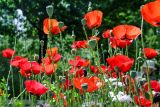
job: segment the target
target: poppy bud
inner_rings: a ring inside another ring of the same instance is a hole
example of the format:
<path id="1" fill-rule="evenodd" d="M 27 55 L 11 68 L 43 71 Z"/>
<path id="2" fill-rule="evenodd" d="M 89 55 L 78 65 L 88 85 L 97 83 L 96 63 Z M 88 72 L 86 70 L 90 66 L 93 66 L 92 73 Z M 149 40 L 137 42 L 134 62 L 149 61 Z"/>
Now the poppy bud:
<path id="1" fill-rule="evenodd" d="M 73 29 L 72 32 L 72 37 L 75 37 L 75 34 Z"/>
<path id="2" fill-rule="evenodd" d="M 51 5 L 49 5 L 46 7 L 46 11 L 50 19 L 52 17 L 53 13 L 53 6 Z"/>
<path id="3" fill-rule="evenodd" d="M 84 83 L 81 85 L 84 90 L 87 90 L 88 88 L 88 83 Z"/>
<path id="4" fill-rule="evenodd" d="M 86 24 L 86 19 L 82 19 L 81 22 L 84 27 Z"/>
<path id="5" fill-rule="evenodd" d="M 92 35 L 97 36 L 99 33 L 100 32 L 96 29 L 93 29 L 92 31 Z"/>
<path id="6" fill-rule="evenodd" d="M 92 6 L 91 8 L 92 3 L 90 2 L 89 2 L 88 7 L 88 11 L 92 11 Z"/>
<path id="7" fill-rule="evenodd" d="M 93 49 L 96 47 L 96 40 L 94 39 L 90 40 L 88 42 L 89 47 Z"/>
<path id="8" fill-rule="evenodd" d="M 134 78 L 137 76 L 137 72 L 135 71 L 130 71 L 130 75 L 133 79 Z"/>
<path id="9" fill-rule="evenodd" d="M 38 60 L 39 58 L 39 57 L 36 53 L 34 56 L 34 60 Z"/>
<path id="10" fill-rule="evenodd" d="M 59 22 L 58 25 L 61 30 L 64 26 L 64 23 L 63 22 Z"/>
<path id="11" fill-rule="evenodd" d="M 76 53 L 76 49 L 73 48 L 71 51 L 71 54 L 75 54 Z"/>
<path id="12" fill-rule="evenodd" d="M 62 83 L 66 81 L 66 78 L 64 76 L 60 76 L 59 78 Z"/>

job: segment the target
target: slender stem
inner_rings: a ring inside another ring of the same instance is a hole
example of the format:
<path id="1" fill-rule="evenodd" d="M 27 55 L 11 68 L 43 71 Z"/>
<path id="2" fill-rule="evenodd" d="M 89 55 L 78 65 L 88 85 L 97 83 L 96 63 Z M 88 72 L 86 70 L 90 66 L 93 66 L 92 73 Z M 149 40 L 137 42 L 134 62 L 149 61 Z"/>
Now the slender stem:
<path id="1" fill-rule="evenodd" d="M 6 86 L 8 87 L 9 85 L 9 80 L 12 70 L 12 65 L 10 65 L 9 68 L 9 70 L 7 78 L 7 82 Z M 16 45 L 17 39 L 15 35 L 14 45 L 14 49 L 13 47 L 14 51 L 16 51 Z M 13 53 L 10 61 L 13 60 L 14 55 Z M 8 89 L 7 87 L 7 91 L 6 92 L 8 97 Z M 13 76 L 12 79 L 13 80 Z M 12 81 L 12 82 L 13 82 L 14 81 Z M 13 87 L 14 87 L 14 86 L 13 85 Z M 7 99 L 8 99 L 8 98 L 7 97 Z"/>
<path id="2" fill-rule="evenodd" d="M 83 26 L 83 30 L 87 41 L 88 41 L 88 37 L 84 24 Z"/>
<path id="3" fill-rule="evenodd" d="M 14 102 L 25 92 L 26 88 L 16 97 L 15 97 L 14 101 L 9 103 L 10 104 L 12 104 Z"/>

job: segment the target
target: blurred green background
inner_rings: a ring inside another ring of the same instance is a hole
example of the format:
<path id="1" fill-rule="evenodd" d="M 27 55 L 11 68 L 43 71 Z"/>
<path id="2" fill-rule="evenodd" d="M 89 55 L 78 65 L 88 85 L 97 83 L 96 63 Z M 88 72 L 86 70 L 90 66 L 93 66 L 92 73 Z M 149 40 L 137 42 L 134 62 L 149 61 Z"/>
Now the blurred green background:
<path id="1" fill-rule="evenodd" d="M 47 41 L 47 36 L 43 32 L 43 20 L 48 17 L 46 11 L 46 6 L 52 4 L 54 8 L 53 18 L 63 22 L 69 27 L 63 34 L 63 38 L 65 45 L 65 51 L 70 53 L 71 49 L 70 47 L 74 39 L 79 40 L 86 39 L 82 31 L 82 27 L 81 20 L 88 9 L 88 4 L 91 3 L 92 10 L 96 10 L 96 9 L 100 10 L 104 13 L 103 16 L 103 20 L 102 24 L 98 29 L 100 33 L 98 36 L 101 37 L 102 33 L 107 29 L 111 29 L 115 26 L 121 24 L 131 24 L 140 27 L 141 25 L 141 20 L 140 7 L 144 4 L 153 0 L 0 0 L 0 51 L 7 48 L 13 48 L 15 36 L 17 38 L 17 42 L 16 47 L 17 54 L 22 56 L 27 57 L 31 60 L 33 60 L 34 56 L 40 54 L 41 47 L 40 46 L 40 40 Z M 145 22 L 144 23 L 144 35 L 145 47 L 152 47 L 158 50 L 160 49 L 159 45 L 160 43 L 160 28 L 156 28 L 152 26 Z M 0 80 L 4 76 L 6 79 L 9 69 L 9 59 L 2 58 L 2 55 L 0 55 Z M 14 72 L 15 84 L 19 84 L 18 74 L 18 70 L 14 68 Z M 135 51 L 135 43 L 133 43 L 130 49 L 130 56 L 135 56 L 133 52 Z M 58 40 L 58 36 L 55 36 L 53 42 L 57 47 L 61 43 Z M 100 44 L 104 44 L 104 48 L 106 49 L 108 42 L 104 39 L 100 40 Z M 75 38 L 71 36 L 74 30 Z M 88 32 L 91 36 L 91 33 L 88 29 Z M 46 42 L 44 47 L 46 47 Z M 18 91 L 18 86 L 17 89 Z"/>

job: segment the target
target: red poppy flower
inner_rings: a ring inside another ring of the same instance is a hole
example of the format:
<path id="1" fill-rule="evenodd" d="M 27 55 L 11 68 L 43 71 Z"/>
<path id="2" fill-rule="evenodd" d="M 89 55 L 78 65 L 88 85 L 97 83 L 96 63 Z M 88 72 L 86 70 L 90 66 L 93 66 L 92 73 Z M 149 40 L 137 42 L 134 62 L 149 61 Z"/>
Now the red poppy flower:
<path id="1" fill-rule="evenodd" d="M 2 56 L 6 58 L 11 58 L 16 52 L 13 50 L 9 48 L 6 49 L 2 51 Z"/>
<path id="2" fill-rule="evenodd" d="M 107 67 L 103 65 L 100 66 L 100 69 L 96 66 L 91 65 L 90 68 L 93 73 L 105 73 L 107 71 Z"/>
<path id="3" fill-rule="evenodd" d="M 63 57 L 59 54 L 56 54 L 53 58 L 54 63 L 56 63 Z"/>
<path id="4" fill-rule="evenodd" d="M 150 100 L 147 99 L 143 96 L 134 96 L 134 100 L 137 105 L 144 107 L 151 107 L 151 103 L 152 104 Z"/>
<path id="5" fill-rule="evenodd" d="M 54 47 L 46 50 L 46 55 L 47 53 L 48 57 L 52 57 L 50 56 L 54 57 L 58 52 L 58 48 L 56 47 Z"/>
<path id="6" fill-rule="evenodd" d="M 130 40 L 131 39 L 132 40 L 137 38 L 141 33 L 140 27 L 139 29 L 138 27 L 131 25 L 119 25 L 115 27 L 114 27 L 112 31 L 113 35 L 115 39 L 129 39 Z"/>
<path id="7" fill-rule="evenodd" d="M 89 65 L 89 61 L 81 58 L 80 56 L 76 56 L 75 59 L 76 60 L 69 60 L 69 64 L 75 67 L 85 67 Z"/>
<path id="8" fill-rule="evenodd" d="M 156 0 L 158 1 L 151 2 L 144 5 L 141 10 L 141 15 L 142 15 L 144 20 L 150 24 L 156 27 L 159 26 L 160 26 L 160 0 Z"/>
<path id="9" fill-rule="evenodd" d="M 55 34 L 55 35 L 60 33 L 60 32 L 65 30 L 67 27 L 68 26 L 64 26 L 60 29 L 58 24 L 59 24 L 57 20 L 56 19 L 52 19 L 46 18 L 43 22 L 43 30 L 45 34 L 49 34 L 49 28 L 50 27 L 50 32 L 53 34 Z M 49 26 L 49 21 L 51 24 L 50 26 Z"/>
<path id="10" fill-rule="evenodd" d="M 151 59 L 156 57 L 158 55 L 158 51 L 155 50 L 151 48 L 145 48 L 143 49 L 144 53 L 144 54 L 147 59 Z"/>
<path id="11" fill-rule="evenodd" d="M 159 90 L 160 84 L 157 82 L 159 81 L 153 80 L 151 80 L 150 83 L 151 89 L 157 92 L 158 90 L 159 92 L 158 88 Z M 148 92 L 149 91 L 149 87 L 148 82 L 147 82 L 143 84 L 143 88 L 145 92 Z"/>
<path id="12" fill-rule="evenodd" d="M 24 83 L 25 86 L 28 93 L 31 93 L 35 95 L 40 96 L 44 94 L 48 91 L 48 88 L 47 88 L 43 85 L 35 80 L 26 80 Z"/>
<path id="13" fill-rule="evenodd" d="M 31 62 L 31 67 L 33 74 L 37 75 L 38 73 L 39 75 L 41 67 L 38 62 L 34 61 Z"/>
<path id="14" fill-rule="evenodd" d="M 26 74 L 31 73 L 32 73 L 36 75 L 40 73 L 41 66 L 40 66 L 38 62 L 34 61 L 30 62 L 31 61 L 27 61 L 25 62 L 24 62 L 20 64 L 20 68 L 24 71 L 26 72 L 24 73 L 28 73 Z"/>
<path id="15" fill-rule="evenodd" d="M 25 77 L 29 78 L 31 75 L 31 73 L 28 73 L 26 72 L 22 69 L 20 69 L 20 74 L 24 77 Z"/>
<path id="16" fill-rule="evenodd" d="M 97 27 L 99 27 L 101 25 L 103 13 L 102 12 L 98 10 L 93 10 L 95 11 L 91 11 L 84 15 L 84 19 L 86 20 L 86 25 L 91 29 Z"/>
<path id="17" fill-rule="evenodd" d="M 113 30 L 107 29 L 102 35 L 103 38 L 109 38 L 111 35 L 111 31 Z"/>
<path id="18" fill-rule="evenodd" d="M 93 77 L 88 78 L 84 77 L 76 78 L 73 79 L 73 83 L 76 88 L 80 90 L 80 93 L 83 93 L 84 90 L 82 86 L 84 84 L 88 85 L 87 86 L 86 85 L 87 89 L 86 88 L 87 92 L 93 92 L 97 90 L 101 87 L 102 83 L 101 83 L 99 78 L 97 77 L 91 76 Z"/>
<path id="19" fill-rule="evenodd" d="M 120 72 L 124 72 L 124 73 L 130 70 L 134 62 L 134 59 L 132 59 L 126 56 L 122 55 L 117 55 L 115 56 L 114 56 L 110 58 L 108 58 L 106 59 L 112 70 L 113 70 L 117 67 Z"/>
<path id="20" fill-rule="evenodd" d="M 52 74 L 56 71 L 57 67 L 57 64 L 51 64 L 53 63 L 47 65 L 43 65 L 42 69 L 42 73 L 43 72 L 47 75 L 51 75 Z"/>
<path id="21" fill-rule="evenodd" d="M 75 49 L 86 48 L 87 48 L 87 41 L 75 41 L 72 45 L 71 47 Z"/>
<path id="22" fill-rule="evenodd" d="M 24 58 L 20 56 L 16 56 L 13 60 L 10 61 L 10 64 L 15 67 L 20 67 L 20 64 L 28 61 L 28 58 Z"/>
<path id="23" fill-rule="evenodd" d="M 82 68 L 80 68 L 72 67 L 70 71 L 68 72 L 71 74 L 75 74 L 75 77 L 80 77 L 84 76 L 85 72 Z"/>
<path id="24" fill-rule="evenodd" d="M 66 89 L 70 89 L 72 85 L 72 82 L 68 79 L 66 79 L 61 85 L 60 83 L 60 87 Z"/>
<path id="25" fill-rule="evenodd" d="M 133 40 L 127 40 L 129 39 L 124 40 L 120 39 L 115 39 L 112 37 L 110 37 L 110 46 L 113 48 L 122 47 L 120 48 L 125 48 L 130 45 L 131 45 L 131 44 Z"/>

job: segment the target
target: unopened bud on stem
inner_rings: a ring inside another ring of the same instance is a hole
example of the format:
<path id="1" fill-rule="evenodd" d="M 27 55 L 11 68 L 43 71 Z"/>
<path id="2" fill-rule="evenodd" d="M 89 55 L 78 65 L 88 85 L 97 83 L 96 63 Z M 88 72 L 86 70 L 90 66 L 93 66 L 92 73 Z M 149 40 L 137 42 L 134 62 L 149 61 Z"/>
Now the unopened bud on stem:
<path id="1" fill-rule="evenodd" d="M 53 6 L 51 5 L 49 5 L 46 7 L 46 11 L 50 19 L 52 17 L 53 13 Z"/>

